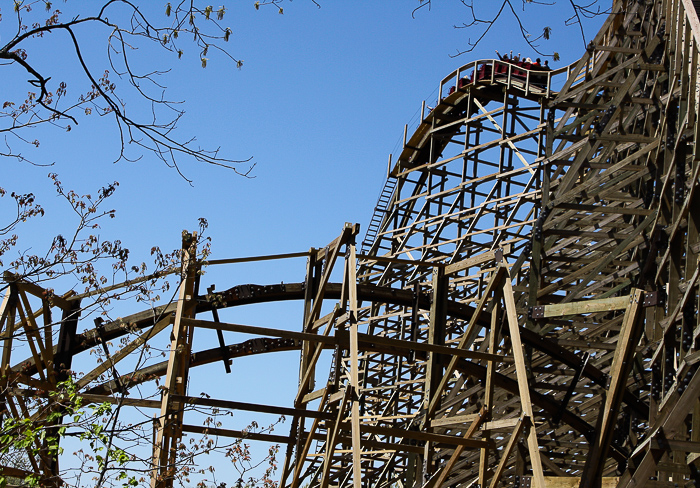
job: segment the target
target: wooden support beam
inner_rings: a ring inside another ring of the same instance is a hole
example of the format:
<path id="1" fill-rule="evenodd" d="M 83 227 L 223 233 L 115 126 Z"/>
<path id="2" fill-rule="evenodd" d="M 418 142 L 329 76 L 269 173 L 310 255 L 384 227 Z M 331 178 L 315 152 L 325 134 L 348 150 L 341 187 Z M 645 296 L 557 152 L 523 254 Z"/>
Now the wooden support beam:
<path id="1" fill-rule="evenodd" d="M 508 273 L 504 280 L 503 294 L 512 349 L 512 353 L 515 359 L 515 368 L 523 414 L 530 419 L 534 419 L 527 374 L 524 354 L 518 326 L 518 321 L 510 275 Z M 536 427 L 532 425 L 528 430 L 527 441 L 535 488 L 546 488 L 540 456 Z"/>
<path id="2" fill-rule="evenodd" d="M 651 449 L 650 442 L 658 436 L 672 441 L 683 427 L 687 417 L 694 407 L 700 394 L 700 370 L 684 364 L 679 370 L 679 376 L 683 378 L 692 372 L 692 376 L 685 389 L 680 393 L 678 388 L 680 381 L 675 382 L 672 392 L 666 399 L 654 423 L 649 430 L 647 441 L 641 443 L 631 456 L 643 455 L 642 460 L 625 473 L 620 479 L 618 488 L 633 488 L 645 483 L 656 469 L 658 463 L 665 451 L 661 450 Z"/>
<path id="3" fill-rule="evenodd" d="M 458 348 L 463 349 L 469 346 L 476 336 L 480 327 L 479 320 L 492 293 L 501 286 L 508 271 L 503 267 L 499 266 L 492 275 L 488 284 L 485 289 L 476 306 L 475 311 L 459 343 Z M 444 373 L 436 390 L 436 396 L 432 398 L 426 412 L 426 417 L 431 418 L 438 406 L 440 395 L 445 388 L 457 364 L 458 358 L 453 356 L 445 369 Z"/>
<path id="4" fill-rule="evenodd" d="M 344 284 L 347 291 L 347 308 L 349 315 L 348 325 L 349 339 L 350 367 L 351 407 L 351 428 L 352 444 L 353 482 L 354 488 L 361 488 L 362 478 L 361 453 L 362 449 L 362 438 L 360 418 L 360 388 L 359 375 L 360 371 L 358 329 L 358 317 L 359 307 L 357 289 L 357 278 L 356 274 L 357 266 L 355 248 L 355 238 L 358 228 L 354 228 L 347 245 L 347 256 L 345 262 L 345 279 Z"/>
<path id="5" fill-rule="evenodd" d="M 483 416 L 485 421 L 491 421 L 493 417 L 493 413 L 496 406 L 494 399 L 494 376 L 497 365 L 495 361 L 489 360 L 487 364 L 486 379 L 484 387 L 484 397 Z M 488 337 L 489 352 L 495 355 L 500 339 L 500 322 L 502 314 L 502 309 L 499 305 L 502 297 L 502 290 L 498 290 L 495 294 L 494 299 L 494 305 L 491 311 L 491 322 Z M 489 448 L 483 448 L 480 453 L 479 470 L 479 482 L 481 486 L 487 486 L 488 482 Z M 486 426 L 483 430 L 482 439 L 486 441 L 490 440 L 490 431 Z"/>
<path id="6" fill-rule="evenodd" d="M 169 315 L 160 320 L 152 327 L 115 353 L 111 355 L 110 359 L 101 363 L 91 371 L 86 374 L 75 383 L 79 389 L 84 387 L 121 361 L 138 348 L 147 343 L 150 339 L 154 337 L 172 323 L 173 318 Z"/>
<path id="7" fill-rule="evenodd" d="M 451 472 L 465 448 L 465 446 L 459 445 L 454 451 L 452 455 L 445 465 L 441 469 L 434 486 L 441 487 Z M 465 440 L 471 438 L 479 429 L 485 418 L 486 408 L 482 407 L 477 417 L 470 425 L 464 435 Z"/>
<path id="8" fill-rule="evenodd" d="M 22 278 L 18 275 L 9 271 L 5 271 L 3 274 L 4 281 L 8 283 L 12 283 L 17 285 L 19 290 L 21 290 L 41 299 L 51 296 L 51 302 L 66 312 L 72 308 L 71 303 L 64 297 L 51 293 L 46 289 Z"/>
<path id="9" fill-rule="evenodd" d="M 182 275 L 174 321 L 164 390 L 162 394 L 160 415 L 157 419 L 157 426 L 153 457 L 153 463 L 150 488 L 172 488 L 177 466 L 177 453 L 183 430 L 184 402 L 175 400 L 175 396 L 186 396 L 194 326 L 186 323 L 185 319 L 194 317 L 195 311 L 194 297 L 198 268 L 197 261 L 197 234 L 183 233 L 182 252 Z"/>
<path id="10" fill-rule="evenodd" d="M 278 443 L 280 444 L 290 442 L 290 437 L 271 434 L 258 433 L 247 431 L 242 431 L 206 426 L 182 424 L 182 432 L 187 432 L 196 433 L 212 437 L 215 436 L 254 440 L 263 441 L 271 443 Z"/>
<path id="11" fill-rule="evenodd" d="M 637 289 L 632 292 L 628 306 L 626 310 L 611 368 L 610 383 L 603 408 L 600 413 L 601 419 L 598 426 L 596 436 L 588 456 L 581 478 L 581 488 L 598 488 L 600 484 L 603 470 L 609 449 L 623 396 L 627 383 L 627 378 L 632 368 L 634 355 L 643 329 L 643 325 L 640 319 L 644 292 Z"/>
<path id="12" fill-rule="evenodd" d="M 572 315 L 585 314 L 625 309 L 629 304 L 630 296 L 624 296 L 622 297 L 614 297 L 602 299 L 595 299 L 559 304 L 546 305 L 537 307 L 533 307 L 533 318 L 541 318 L 560 317 Z"/>
<path id="13" fill-rule="evenodd" d="M 338 406 L 335 422 L 330 427 L 327 432 L 327 436 L 325 444 L 325 451 L 323 459 L 323 466 L 320 478 L 320 484 L 319 488 L 328 488 L 330 480 L 329 477 L 338 436 L 342 424 L 342 420 L 345 414 L 345 410 L 352 394 L 351 389 L 350 388 L 346 388 L 343 393 L 342 400 Z"/>
<path id="14" fill-rule="evenodd" d="M 490 484 L 490 488 L 496 488 L 498 485 L 503 474 L 504 469 L 513 450 L 519 441 L 526 423 L 530 421 L 528 418 L 521 415 L 516 424 L 506 446 L 501 453 L 501 458 L 498 465 L 495 470 Z M 551 488 L 548 484 L 546 488 Z"/>

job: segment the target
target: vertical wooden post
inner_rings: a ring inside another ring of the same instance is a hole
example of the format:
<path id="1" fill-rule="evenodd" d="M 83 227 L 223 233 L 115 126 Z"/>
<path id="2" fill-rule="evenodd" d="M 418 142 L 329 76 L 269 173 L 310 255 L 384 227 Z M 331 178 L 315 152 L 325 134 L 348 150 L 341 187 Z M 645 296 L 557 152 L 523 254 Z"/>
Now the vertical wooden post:
<path id="1" fill-rule="evenodd" d="M 599 428 L 594 442 L 587 459 L 581 478 L 580 488 L 595 488 L 600 486 L 603 467 L 606 460 L 623 395 L 626 388 L 627 378 L 632 368 L 633 359 L 642 330 L 640 318 L 642 305 L 643 291 L 636 289 L 632 293 L 630 303 L 627 308 L 621 328 L 610 372 L 611 378 L 604 406 L 600 413 L 602 420 L 599 421 Z"/>
<path id="2" fill-rule="evenodd" d="M 355 225 L 347 245 L 346 268 L 346 277 L 348 288 L 348 299 L 350 355 L 350 368 L 351 406 L 351 426 L 352 448 L 353 478 L 353 488 L 360 488 L 362 479 L 361 460 L 360 398 L 359 368 L 358 315 L 359 308 L 358 303 L 356 270 L 357 266 L 356 259 L 355 238 L 359 230 L 359 226 Z"/>
<path id="3" fill-rule="evenodd" d="M 432 345 L 444 345 L 447 300 L 448 280 L 444 273 L 444 268 L 438 267 L 433 270 L 432 280 L 433 296 L 430 312 L 430 320 L 428 334 L 428 343 Z M 424 395 L 424 408 L 427 413 L 432 402 L 437 408 L 439 401 L 437 397 L 440 393 L 440 385 L 443 378 L 443 368 L 441 355 L 430 351 L 427 359 L 425 388 Z M 433 443 L 429 441 L 425 443 L 423 473 L 424 480 L 428 480 L 433 473 L 432 454 Z M 429 426 L 433 416 L 424 419 L 427 432 L 432 430 Z"/>
<path id="4" fill-rule="evenodd" d="M 15 284 L 10 284 L 6 291 L 0 310 L 0 340 L 2 340 L 2 362 L 0 366 L 0 422 L 2 422 L 2 417 L 7 407 L 5 397 L 5 392 L 9 385 L 9 380 L 11 369 L 11 357 L 15 317 L 16 313 L 15 307 L 17 299 L 17 288 Z"/>
<path id="5" fill-rule="evenodd" d="M 494 387 L 493 382 L 493 377 L 495 373 L 496 362 L 493 360 L 488 360 L 487 366 L 484 407 L 484 422 L 492 421 Z M 500 289 L 494 298 L 494 306 L 491 312 L 491 323 L 489 337 L 489 354 L 496 354 L 499 341 L 500 309 L 499 305 L 500 299 Z M 481 487 L 486 487 L 488 483 L 488 469 L 489 449 L 486 447 L 481 449 L 480 453 L 479 470 L 479 483 Z M 484 430 L 484 434 L 482 439 L 488 441 L 490 438 L 490 431 Z"/>
<path id="6" fill-rule="evenodd" d="M 194 328 L 182 325 L 182 318 L 194 318 L 195 314 L 194 300 L 195 284 L 198 270 L 197 255 L 197 233 L 183 232 L 182 249 L 181 279 L 173 329 L 164 391 L 162 395 L 160 416 L 157 421 L 157 429 L 153 457 L 153 467 L 150 486 L 154 488 L 172 488 L 176 470 L 177 450 L 181 440 L 184 411 L 184 404 L 172 397 L 186 395 L 186 391 Z"/>
<path id="7" fill-rule="evenodd" d="M 72 304 L 71 308 L 63 311 L 56 354 L 54 356 L 54 367 L 57 373 L 57 381 L 63 381 L 68 378 L 67 371 L 71 368 L 72 364 L 73 353 L 76 346 L 76 337 L 78 320 L 80 315 L 80 300 L 75 300 Z"/>

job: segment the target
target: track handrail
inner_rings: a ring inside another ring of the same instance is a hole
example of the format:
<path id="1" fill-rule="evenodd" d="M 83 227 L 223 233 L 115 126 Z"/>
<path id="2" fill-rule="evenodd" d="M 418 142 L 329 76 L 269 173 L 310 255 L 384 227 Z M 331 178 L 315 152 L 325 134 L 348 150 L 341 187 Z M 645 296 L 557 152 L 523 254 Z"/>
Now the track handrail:
<path id="1" fill-rule="evenodd" d="M 547 97 L 552 93 L 552 78 L 565 72 L 567 79 L 578 62 L 578 61 L 554 70 L 536 69 L 527 69 L 510 62 L 497 59 L 480 59 L 471 61 L 453 71 L 441 80 L 439 86 L 439 101 L 445 98 L 444 90 L 448 87 L 456 89 L 486 81 L 504 83 L 508 88 L 512 87 L 514 80 L 525 84 L 517 88 L 524 90 L 526 95 L 532 94 L 531 85 L 536 79 L 538 89 L 544 91 L 537 94 Z M 490 74 L 479 77 L 481 67 L 490 67 Z M 501 68 L 496 71 L 493 67 Z"/>

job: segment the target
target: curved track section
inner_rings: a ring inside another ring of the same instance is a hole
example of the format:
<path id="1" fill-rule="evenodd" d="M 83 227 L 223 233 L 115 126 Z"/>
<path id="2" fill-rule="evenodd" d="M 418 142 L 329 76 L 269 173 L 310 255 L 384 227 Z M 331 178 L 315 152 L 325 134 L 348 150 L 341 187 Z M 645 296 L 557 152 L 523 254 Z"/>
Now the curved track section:
<path id="1" fill-rule="evenodd" d="M 40 420 L 58 408 L 47 395 L 84 358 L 98 351 L 102 360 L 74 378 L 85 399 L 158 412 L 149 449 L 152 487 L 173 486 L 184 434 L 239 437 L 282 443 L 286 448 L 279 487 L 512 487 L 687 486 L 700 483 L 696 462 L 700 451 L 699 294 L 700 216 L 698 130 L 698 16 L 689 0 L 620 1 L 580 61 L 557 72 L 529 71 L 495 60 L 480 60 L 465 65 L 441 81 L 437 106 L 424 108 L 420 122 L 393 165 L 359 253 L 356 248 L 359 226 L 346 224 L 340 235 L 325 247 L 298 254 L 257 258 L 307 257 L 305 282 L 274 285 L 240 285 L 221 292 L 199 293 L 201 266 L 191 239 L 183 242 L 182 278 L 177 302 L 96 327 L 79 328 L 80 299 L 74 296 L 55 297 L 50 303 L 39 286 L 14 278 L 2 306 L 3 348 L 2 371 L 3 416 Z M 187 392 L 194 368 L 219 361 L 228 372 L 232 358 L 295 350 L 301 354 L 296 397 L 275 406 L 252 403 L 245 398 L 194 398 Z M 291 417 L 290 435 L 254 434 L 185 421 L 192 407 L 283 414 Z M 228 308 L 291 300 L 303 302 L 300 328 L 231 324 L 218 316 Z M 31 469 L 48 485 L 58 476 L 58 457 L 39 448 L 26 455 Z M 164 358 L 141 359 L 159 343 L 170 342 Z M 193 337 L 211 331 L 216 342 L 195 343 Z M 225 343 L 223 333 L 247 334 L 235 343 Z M 52 322 L 51 309 L 63 317 Z"/>

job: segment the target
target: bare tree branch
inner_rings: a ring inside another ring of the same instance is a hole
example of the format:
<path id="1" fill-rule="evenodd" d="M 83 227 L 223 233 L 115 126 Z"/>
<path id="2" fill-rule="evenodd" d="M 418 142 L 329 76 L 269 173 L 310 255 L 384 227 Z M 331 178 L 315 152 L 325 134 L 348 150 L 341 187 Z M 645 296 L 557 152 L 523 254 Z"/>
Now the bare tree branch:
<path id="1" fill-rule="evenodd" d="M 225 6 L 215 10 L 209 6 L 198 7 L 194 1 L 167 4 L 165 14 L 171 21 L 157 25 L 135 3 L 128 0 L 108 0 L 101 4 L 97 15 L 80 17 L 62 21 L 60 11 L 56 10 L 41 24 L 35 22 L 30 28 L 24 26 L 23 14 L 29 16 L 33 6 L 43 2 L 49 8 L 51 2 L 37 1 L 16 4 L 17 34 L 0 48 L 0 66 L 18 65 L 30 75 L 29 84 L 38 90 L 38 95 L 31 92 L 25 102 L 20 104 L 10 100 L 4 101 L 0 110 L 0 120 L 5 119 L 9 122 L 0 126 L 0 132 L 16 135 L 24 129 L 41 124 L 49 123 L 70 131 L 71 126 L 63 121 L 78 125 L 77 111 L 82 110 L 86 114 L 113 115 L 120 138 L 120 151 L 116 160 L 140 160 L 126 155 L 126 146 L 131 144 L 153 154 L 184 177 L 180 167 L 180 159 L 185 158 L 230 169 L 248 178 L 252 169 L 251 158 L 233 159 L 220 155 L 219 148 L 205 149 L 195 145 L 196 138 L 180 139 L 174 132 L 184 112 L 178 101 L 168 100 L 165 96 L 166 86 L 155 79 L 169 72 L 155 69 L 144 73 L 135 72 L 131 62 L 135 43 L 144 42 L 177 55 L 182 56 L 181 35 L 192 36 L 190 43 L 198 47 L 202 66 L 206 66 L 208 53 L 214 49 L 240 68 L 244 61 L 234 58 L 219 42 L 228 42 L 231 31 L 220 23 L 226 12 Z M 35 40 L 47 34 L 66 33 L 72 45 L 72 51 L 90 88 L 73 104 L 62 103 L 67 87 L 61 81 L 53 92 L 48 86 L 53 78 L 31 63 L 29 40 Z M 120 78 L 125 78 L 141 100 L 130 98 L 129 103 L 151 103 L 151 121 L 140 121 L 126 114 L 127 101 L 117 94 L 118 87 L 109 79 L 109 70 L 100 70 L 89 64 L 83 54 L 83 44 L 90 41 L 80 36 L 76 29 L 85 25 L 102 26 L 107 34 L 107 57 L 110 69 Z M 151 87 L 159 91 L 158 95 L 151 94 Z M 115 61 L 114 54 L 118 54 L 119 66 Z M 147 92 L 143 84 L 151 85 Z M 165 114 L 160 107 L 171 113 Z"/>

